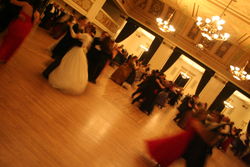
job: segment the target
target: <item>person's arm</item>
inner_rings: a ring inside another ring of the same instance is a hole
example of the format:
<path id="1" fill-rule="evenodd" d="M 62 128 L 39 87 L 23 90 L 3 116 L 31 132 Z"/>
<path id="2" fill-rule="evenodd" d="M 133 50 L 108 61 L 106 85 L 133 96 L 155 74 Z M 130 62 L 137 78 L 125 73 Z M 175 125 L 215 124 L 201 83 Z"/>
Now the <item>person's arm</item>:
<path id="1" fill-rule="evenodd" d="M 78 38 L 79 37 L 78 34 L 76 34 L 73 28 L 74 25 L 72 24 L 68 25 L 70 26 L 70 33 L 73 39 L 74 38 Z"/>
<path id="2" fill-rule="evenodd" d="M 156 81 L 161 88 L 164 89 L 165 88 L 161 83 L 159 79 L 156 79 Z"/>
<path id="3" fill-rule="evenodd" d="M 39 12 L 36 10 L 34 13 L 34 22 L 33 20 L 34 24 L 39 24 L 40 20 L 40 16 L 41 17 Z"/>
<path id="4" fill-rule="evenodd" d="M 88 51 L 90 47 L 93 40 L 93 38 L 91 38 L 88 34 L 84 34 L 79 37 L 81 38 L 83 43 L 82 47 L 85 49 L 87 50 L 85 51 Z"/>
<path id="5" fill-rule="evenodd" d="M 210 131 L 206 128 L 205 127 L 201 122 L 195 119 L 192 119 L 191 121 L 191 125 L 199 135 L 208 145 L 212 146 L 217 142 L 217 138 L 218 136 L 214 133 Z"/>
<path id="6" fill-rule="evenodd" d="M 27 5 L 27 2 L 23 1 L 14 0 L 10 0 L 11 3 L 15 5 L 23 7 L 23 6 Z"/>

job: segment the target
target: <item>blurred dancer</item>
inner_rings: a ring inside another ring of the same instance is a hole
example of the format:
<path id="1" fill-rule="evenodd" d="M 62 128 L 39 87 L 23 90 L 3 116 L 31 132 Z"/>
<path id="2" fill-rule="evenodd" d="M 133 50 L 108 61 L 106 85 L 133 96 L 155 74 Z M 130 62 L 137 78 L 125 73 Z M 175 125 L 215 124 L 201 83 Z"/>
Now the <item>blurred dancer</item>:
<path id="1" fill-rule="evenodd" d="M 13 20 L 9 25 L 7 34 L 5 35 L 2 43 L 0 47 L 0 61 L 1 63 L 5 63 L 12 57 L 15 52 L 20 46 L 24 40 L 30 32 L 33 26 L 33 22 L 36 20 L 35 16 L 37 16 L 36 11 L 41 1 L 35 0 L 20 1 L 16 0 L 10 0 L 11 3 L 22 8 L 17 19 Z"/>

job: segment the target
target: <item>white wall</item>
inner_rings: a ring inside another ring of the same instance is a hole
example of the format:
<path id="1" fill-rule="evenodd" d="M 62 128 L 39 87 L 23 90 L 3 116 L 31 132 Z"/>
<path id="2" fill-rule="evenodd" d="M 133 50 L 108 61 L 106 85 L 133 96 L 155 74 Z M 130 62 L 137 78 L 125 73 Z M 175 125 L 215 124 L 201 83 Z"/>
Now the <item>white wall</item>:
<path id="1" fill-rule="evenodd" d="M 138 28 L 136 31 L 123 41 L 118 44 L 123 44 L 125 49 L 127 50 L 129 54 L 133 54 L 140 58 L 140 57 L 144 51 L 145 50 L 141 48 L 140 45 L 143 45 L 149 48 L 153 40 L 148 37 Z"/>
<path id="2" fill-rule="evenodd" d="M 246 131 L 248 122 L 250 119 L 250 99 L 248 98 L 249 99 L 248 102 L 245 101 L 241 99 L 237 96 L 235 95 L 236 91 L 232 96 L 230 96 L 228 100 L 233 107 L 234 105 L 234 108 L 232 109 L 225 108 L 222 112 L 222 113 L 230 118 L 230 120 L 234 122 L 236 127 L 239 128 L 243 129 L 243 131 Z M 244 96 L 243 94 L 242 96 Z"/>
<path id="3" fill-rule="evenodd" d="M 188 73 L 187 74 L 189 77 L 190 75 L 190 78 L 187 84 L 185 85 L 184 90 L 184 94 L 195 94 L 196 89 L 201 78 L 205 69 L 200 66 L 194 62 L 192 60 L 193 64 L 200 67 L 200 69 L 203 69 L 203 72 L 197 69 L 189 63 L 188 63 L 181 57 L 185 57 L 184 56 L 183 54 L 166 72 L 165 72 L 167 80 L 170 80 L 175 81 L 178 76 L 179 76 L 180 72 Z"/>
<path id="4" fill-rule="evenodd" d="M 152 58 L 149 62 L 151 69 L 156 69 L 161 70 L 162 68 L 163 67 L 170 56 L 172 54 L 173 50 L 171 46 L 166 44 L 163 42 L 157 50 L 155 54 L 154 54 Z"/>
<path id="5" fill-rule="evenodd" d="M 224 87 L 225 85 L 225 81 L 222 79 L 221 79 L 217 76 L 213 77 L 212 77 L 200 94 L 199 96 L 200 100 L 200 101 L 205 102 L 207 102 L 208 106 L 210 106 L 219 94 Z"/>

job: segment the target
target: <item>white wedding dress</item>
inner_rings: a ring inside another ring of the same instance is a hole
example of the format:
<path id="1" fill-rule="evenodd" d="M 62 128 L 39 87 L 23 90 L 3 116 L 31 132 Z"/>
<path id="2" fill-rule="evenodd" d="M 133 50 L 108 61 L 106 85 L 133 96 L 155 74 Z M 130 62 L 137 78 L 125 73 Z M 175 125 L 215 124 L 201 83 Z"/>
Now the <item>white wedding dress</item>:
<path id="1" fill-rule="evenodd" d="M 91 44 L 93 40 L 93 38 L 87 33 L 83 33 L 82 35 L 81 33 L 79 38 L 83 43 L 82 47 L 74 47 L 68 52 L 66 54 L 63 58 L 60 64 L 49 76 L 49 82 L 52 86 L 53 87 L 58 89 L 62 91 L 63 92 L 74 95 L 78 95 L 84 92 L 88 82 L 88 67 L 86 55 L 87 51 Z"/>

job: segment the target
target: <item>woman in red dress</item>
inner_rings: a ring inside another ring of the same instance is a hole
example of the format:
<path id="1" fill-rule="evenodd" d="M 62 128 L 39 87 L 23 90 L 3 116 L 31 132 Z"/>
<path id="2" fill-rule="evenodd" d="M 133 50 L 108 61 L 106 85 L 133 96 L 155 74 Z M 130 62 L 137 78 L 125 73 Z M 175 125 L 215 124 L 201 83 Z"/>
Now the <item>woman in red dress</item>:
<path id="1" fill-rule="evenodd" d="M 9 1 L 15 5 L 22 7 L 22 9 L 20 13 L 19 12 L 19 17 L 11 22 L 8 28 L 8 30 L 5 36 L 4 37 L 2 42 L 0 46 L 0 63 L 5 63 L 12 57 L 14 53 L 20 46 L 26 37 L 30 32 L 33 26 L 33 21 L 34 16 L 37 16 L 36 10 L 35 10 L 39 3 L 39 0 L 20 1 L 16 0 L 11 0 Z"/>
<path id="2" fill-rule="evenodd" d="M 207 152 L 211 148 L 210 146 L 214 144 L 216 138 L 213 133 L 209 132 L 202 123 L 205 119 L 207 114 L 203 111 L 193 114 L 187 114 L 188 120 L 186 126 L 186 130 L 176 135 L 170 137 L 166 137 L 161 139 L 146 141 L 147 148 L 150 155 L 158 164 L 158 166 L 165 167 L 169 166 L 172 162 L 182 157 L 186 158 L 186 167 L 203 167 L 207 157 Z"/>

